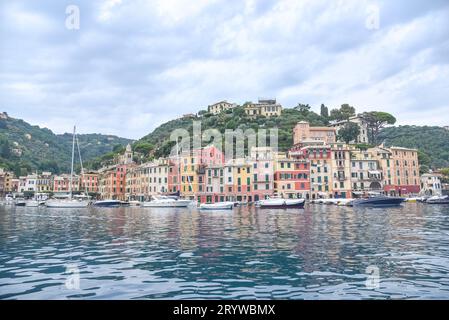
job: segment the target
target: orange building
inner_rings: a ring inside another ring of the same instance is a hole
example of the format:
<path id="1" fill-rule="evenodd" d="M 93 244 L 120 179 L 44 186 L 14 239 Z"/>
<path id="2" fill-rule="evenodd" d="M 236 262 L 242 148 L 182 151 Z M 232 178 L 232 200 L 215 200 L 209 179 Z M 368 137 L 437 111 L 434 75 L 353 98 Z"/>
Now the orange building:
<path id="1" fill-rule="evenodd" d="M 98 172 L 92 171 L 91 171 L 84 173 L 80 178 L 80 190 L 82 191 L 86 191 L 89 193 L 97 193 L 99 192 L 99 188 L 98 184 L 99 176 Z"/>
<path id="2" fill-rule="evenodd" d="M 336 129 L 331 127 L 311 127 L 309 123 L 305 121 L 301 121 L 296 124 L 293 130 L 293 141 L 294 145 L 302 144 L 303 145 L 313 144 L 320 143 L 328 144 L 336 142 Z"/>
<path id="3" fill-rule="evenodd" d="M 102 199 L 125 200 L 126 196 L 126 176 L 127 170 L 130 165 L 120 164 L 105 168 L 104 168 L 99 171 L 99 190 Z"/>

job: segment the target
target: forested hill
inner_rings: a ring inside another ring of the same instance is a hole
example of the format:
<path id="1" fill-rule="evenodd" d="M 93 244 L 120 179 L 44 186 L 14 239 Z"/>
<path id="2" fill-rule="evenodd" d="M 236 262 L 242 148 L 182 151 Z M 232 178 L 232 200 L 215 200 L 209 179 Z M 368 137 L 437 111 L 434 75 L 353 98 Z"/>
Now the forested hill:
<path id="1" fill-rule="evenodd" d="M 0 113 L 0 167 L 14 171 L 17 175 L 29 173 L 36 170 L 43 171 L 50 171 L 54 173 L 69 172 L 70 168 L 72 140 L 72 134 L 55 135 L 51 130 L 32 125 L 22 120 L 9 117 L 4 113 Z M 83 160 L 89 160 L 100 156 L 111 151 L 119 146 L 123 146 L 131 142 L 131 140 L 110 135 L 92 134 L 78 135 Z"/>
<path id="2" fill-rule="evenodd" d="M 403 147 L 416 148 L 425 154 L 421 156 L 420 161 L 422 165 L 427 165 L 433 168 L 449 167 L 449 130 L 442 127 L 432 126 L 412 126 L 406 125 L 404 126 L 392 127 L 384 128 L 379 135 L 379 140 L 384 142 L 386 146 L 391 146 L 391 145 Z"/>

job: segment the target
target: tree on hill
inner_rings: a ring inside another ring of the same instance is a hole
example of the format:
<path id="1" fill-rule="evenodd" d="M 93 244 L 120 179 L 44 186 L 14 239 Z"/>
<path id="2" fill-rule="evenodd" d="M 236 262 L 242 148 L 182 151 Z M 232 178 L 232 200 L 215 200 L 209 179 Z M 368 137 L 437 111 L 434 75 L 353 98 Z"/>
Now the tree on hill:
<path id="1" fill-rule="evenodd" d="M 294 109 L 299 111 L 301 114 L 306 115 L 310 112 L 311 108 L 312 107 L 308 104 L 304 104 L 298 103 L 296 107 L 294 107 Z"/>
<path id="2" fill-rule="evenodd" d="M 323 104 L 321 104 L 320 111 L 320 115 L 324 118 L 326 119 L 329 118 L 329 112 L 328 107 Z"/>
<path id="3" fill-rule="evenodd" d="M 378 142 L 378 137 L 381 130 L 387 125 L 392 125 L 396 123 L 396 118 L 392 115 L 386 112 L 373 111 L 371 112 L 365 112 L 361 115 L 367 123 L 369 135 L 370 142 L 374 144 Z"/>
<path id="4" fill-rule="evenodd" d="M 358 124 L 351 122 L 347 122 L 338 132 L 338 139 L 343 141 L 347 143 L 348 144 L 352 141 L 356 140 L 358 136 L 360 133 L 360 127 Z"/>
<path id="5" fill-rule="evenodd" d="M 351 106 L 348 104 L 342 104 L 340 108 L 338 109 L 332 109 L 330 113 L 330 118 L 331 120 L 342 121 L 348 121 L 350 117 L 355 116 L 356 112 L 355 108 Z"/>

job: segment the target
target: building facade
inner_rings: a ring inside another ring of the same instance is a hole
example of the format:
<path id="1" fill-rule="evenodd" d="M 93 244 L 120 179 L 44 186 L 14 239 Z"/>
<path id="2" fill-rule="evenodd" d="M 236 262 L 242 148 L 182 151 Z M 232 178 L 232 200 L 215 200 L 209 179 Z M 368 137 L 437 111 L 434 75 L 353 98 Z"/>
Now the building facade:
<path id="1" fill-rule="evenodd" d="M 259 98 L 258 103 L 250 103 L 246 105 L 245 104 L 244 111 L 245 109 L 245 114 L 251 117 L 263 116 L 265 117 L 280 116 L 282 112 L 282 106 L 278 103 L 277 103 L 275 99 L 260 99 Z"/>
<path id="2" fill-rule="evenodd" d="M 209 112 L 215 115 L 220 114 L 221 112 L 235 108 L 237 105 L 234 103 L 230 103 L 225 100 L 224 100 L 208 106 L 208 112 Z"/>
<path id="3" fill-rule="evenodd" d="M 421 187 L 420 195 L 431 196 L 442 196 L 443 187 L 441 181 L 441 175 L 439 174 L 427 173 L 420 176 Z"/>
<path id="4" fill-rule="evenodd" d="M 312 127 L 308 122 L 304 121 L 299 121 L 296 125 L 293 130 L 293 144 L 296 145 L 300 144 L 303 145 L 314 145 L 318 143 L 327 144 L 336 142 L 336 129 L 328 127 Z"/>
<path id="5" fill-rule="evenodd" d="M 360 130 L 360 132 L 356 139 L 356 140 L 351 141 L 350 143 L 362 144 L 369 144 L 368 127 L 367 122 L 360 116 L 352 116 L 354 117 L 350 117 L 348 121 L 336 121 L 332 122 L 331 121 L 330 127 L 335 128 L 337 137 L 340 129 L 344 127 L 347 122 L 349 121 L 350 122 L 355 123 L 359 126 Z"/>

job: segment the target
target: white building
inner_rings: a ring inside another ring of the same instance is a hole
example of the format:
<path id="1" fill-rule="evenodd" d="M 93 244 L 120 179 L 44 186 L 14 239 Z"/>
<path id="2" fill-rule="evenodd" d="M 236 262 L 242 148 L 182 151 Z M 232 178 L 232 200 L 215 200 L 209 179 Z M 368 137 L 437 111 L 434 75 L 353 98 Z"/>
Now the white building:
<path id="1" fill-rule="evenodd" d="M 424 195 L 433 196 L 438 195 L 436 196 L 441 196 L 442 194 L 442 185 L 439 174 L 427 173 L 428 174 L 424 174 L 420 177 L 421 185 L 421 189 L 420 194 Z"/>
<path id="2" fill-rule="evenodd" d="M 365 193 L 371 191 L 381 192 L 383 187 L 382 184 L 382 171 L 376 158 L 374 158 L 370 152 L 366 151 L 352 151 L 351 154 L 351 180 L 352 192 L 356 195 L 360 195 Z"/>
<path id="3" fill-rule="evenodd" d="M 351 141 L 350 143 L 369 143 L 368 128 L 366 121 L 361 117 L 359 116 L 354 116 L 349 118 L 349 122 L 355 123 L 359 125 L 360 129 L 360 133 L 355 141 Z M 337 138 L 338 136 L 338 131 L 348 122 L 346 121 L 332 121 L 329 126 L 335 128 L 336 130 Z"/>

